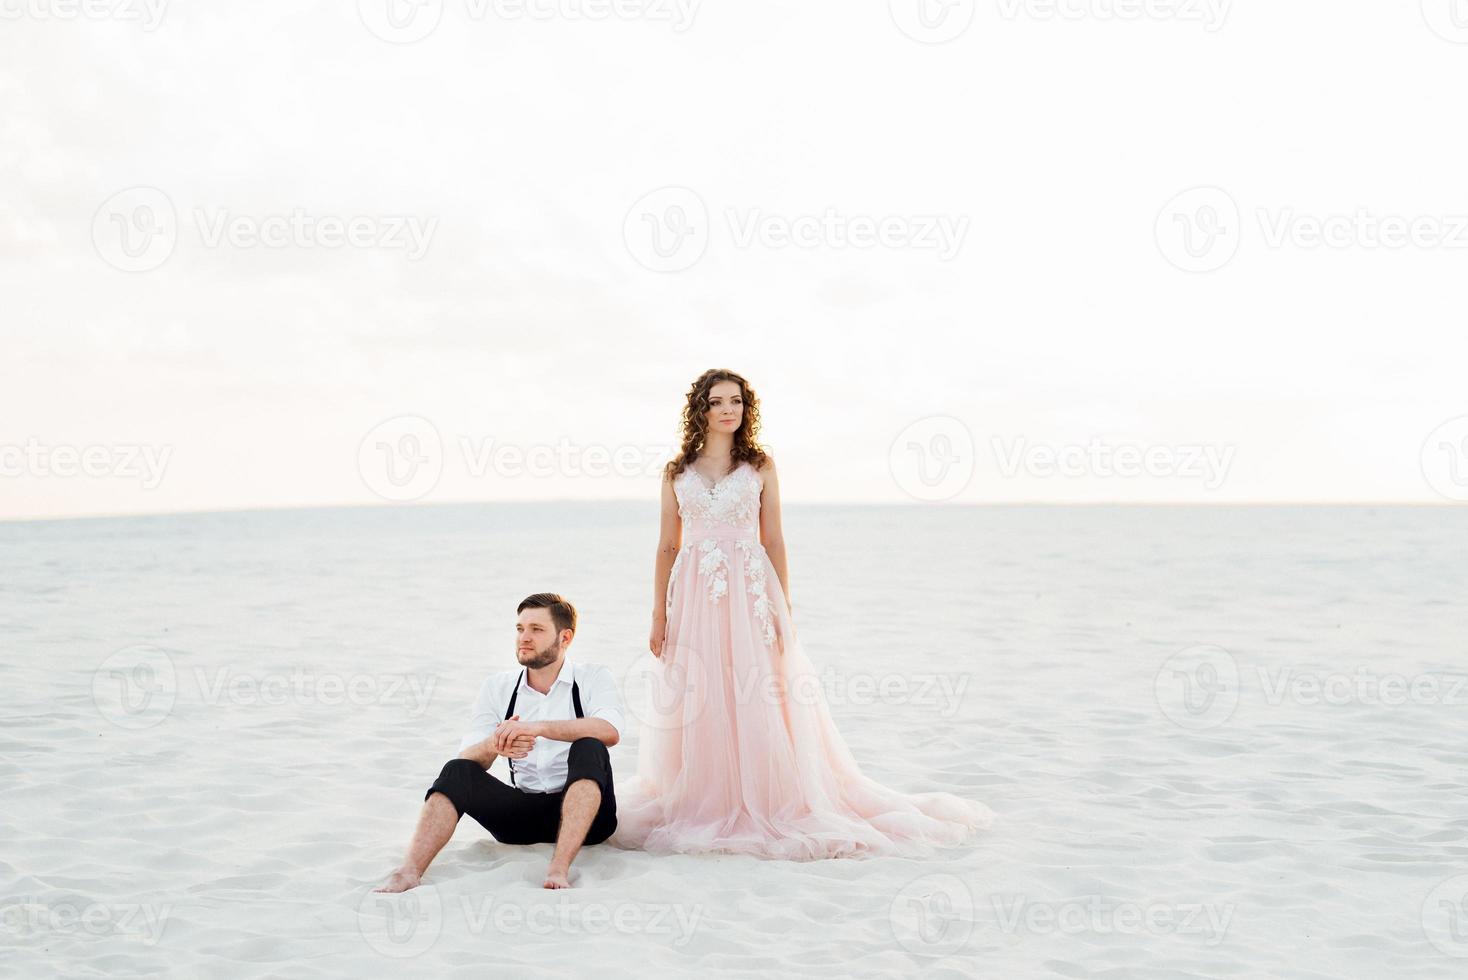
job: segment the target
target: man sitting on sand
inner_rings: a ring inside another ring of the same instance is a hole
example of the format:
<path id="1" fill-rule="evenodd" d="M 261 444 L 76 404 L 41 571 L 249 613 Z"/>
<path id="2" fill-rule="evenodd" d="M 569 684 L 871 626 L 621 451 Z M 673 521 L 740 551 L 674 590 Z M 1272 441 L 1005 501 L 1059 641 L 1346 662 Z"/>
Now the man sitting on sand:
<path id="1" fill-rule="evenodd" d="M 569 867 L 582 845 L 603 843 L 617 828 L 616 808 L 608 747 L 617 744 L 624 722 L 614 676 L 606 666 L 570 663 L 563 655 L 574 637 L 577 619 L 575 608 L 556 593 L 541 593 L 527 597 L 518 607 L 516 659 L 525 668 L 497 673 L 484 680 L 474 707 L 470 730 L 461 742 L 459 758 L 447 762 L 426 794 L 416 831 L 403 863 L 378 892 L 401 892 L 418 886 L 428 865 L 452 836 L 460 817 L 467 812 L 502 844 L 555 843 L 554 851 L 544 882 L 544 888 L 569 888 Z M 486 771 L 498 755 L 507 755 L 511 781 L 509 786 Z"/>

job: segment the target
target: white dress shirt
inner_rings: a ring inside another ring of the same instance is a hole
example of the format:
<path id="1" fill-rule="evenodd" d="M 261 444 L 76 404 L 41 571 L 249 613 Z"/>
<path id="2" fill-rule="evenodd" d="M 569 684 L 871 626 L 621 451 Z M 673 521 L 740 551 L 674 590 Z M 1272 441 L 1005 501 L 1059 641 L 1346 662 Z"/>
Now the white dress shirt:
<path id="1" fill-rule="evenodd" d="M 470 728 L 461 741 L 459 752 L 492 736 L 496 726 L 505 719 L 503 714 L 517 685 L 515 712 L 522 722 L 576 720 L 572 694 L 573 677 L 578 688 L 584 717 L 606 720 L 621 734 L 625 726 L 619 694 L 612 670 L 602 665 L 575 663 L 563 658 L 561 671 L 547 694 L 543 695 L 529 686 L 528 677 L 521 683 L 524 667 L 491 675 L 483 682 L 473 707 Z M 560 791 L 565 785 L 571 743 L 537 736 L 534 746 L 525 758 L 514 760 L 514 785 L 525 792 L 548 793 Z"/>

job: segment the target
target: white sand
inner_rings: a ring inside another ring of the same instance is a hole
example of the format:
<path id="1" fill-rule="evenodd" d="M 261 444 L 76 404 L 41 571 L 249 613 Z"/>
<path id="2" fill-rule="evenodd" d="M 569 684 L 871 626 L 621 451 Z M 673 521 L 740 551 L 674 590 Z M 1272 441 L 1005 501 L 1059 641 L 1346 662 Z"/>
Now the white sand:
<path id="1" fill-rule="evenodd" d="M 989 803 L 999 823 L 974 846 L 933 859 L 784 863 L 720 856 L 655 857 L 599 846 L 582 851 L 570 893 L 538 888 L 550 848 L 499 846 L 467 819 L 418 892 L 387 900 L 370 892 L 400 858 L 425 788 L 454 749 L 480 677 L 509 664 L 514 603 L 527 592 L 558 587 L 580 605 L 584 624 L 572 654 L 626 670 L 645 646 L 653 517 L 648 507 L 568 505 L 495 510 L 440 508 L 0 525 L 0 842 L 0 972 L 18 976 L 755 976 L 779 969 L 806 976 L 1463 977 L 1468 964 L 1468 801 L 1468 688 L 1426 681 L 1465 667 L 1465 511 L 1445 509 L 789 509 L 792 567 L 800 632 L 818 666 L 831 666 L 833 713 L 870 774 L 909 791 L 943 788 Z M 1178 679 L 1207 679 L 1196 659 L 1165 671 L 1167 658 L 1201 643 L 1225 649 L 1199 656 L 1241 677 L 1195 715 L 1183 708 Z M 1395 672 L 1420 683 L 1404 704 L 1378 704 L 1371 681 Z M 1325 705 L 1311 703 L 1309 678 L 1366 678 Z M 614 767 L 630 772 L 636 733 L 613 750 Z"/>

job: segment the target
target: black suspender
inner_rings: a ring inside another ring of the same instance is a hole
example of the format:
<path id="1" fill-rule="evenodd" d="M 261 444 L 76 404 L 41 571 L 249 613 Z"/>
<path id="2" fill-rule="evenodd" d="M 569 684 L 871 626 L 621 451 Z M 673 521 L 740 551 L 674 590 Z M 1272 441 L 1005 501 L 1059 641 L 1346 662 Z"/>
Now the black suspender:
<path id="1" fill-rule="evenodd" d="M 512 691 L 512 695 L 504 714 L 504 719 L 507 720 L 513 717 L 515 707 L 518 694 L 518 689 L 520 685 L 524 680 L 527 672 L 522 670 L 522 675 L 516 682 Z"/>
<path id="2" fill-rule="evenodd" d="M 509 703 L 504 713 L 505 720 L 513 717 L 520 684 L 525 680 L 529 670 L 523 671 L 521 677 L 516 680 Z M 573 667 L 572 672 L 572 697 L 575 714 L 577 719 L 583 719 L 584 715 L 579 692 L 579 686 L 575 680 Z M 511 777 L 512 785 L 515 785 L 514 758 L 507 758 Z"/>

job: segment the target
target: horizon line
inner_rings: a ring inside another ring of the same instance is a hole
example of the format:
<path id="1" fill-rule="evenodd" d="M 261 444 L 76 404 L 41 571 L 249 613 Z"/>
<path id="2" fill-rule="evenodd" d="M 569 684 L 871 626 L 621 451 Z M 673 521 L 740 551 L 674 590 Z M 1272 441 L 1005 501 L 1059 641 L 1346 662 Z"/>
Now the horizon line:
<path id="1" fill-rule="evenodd" d="M 505 500 L 459 500 L 359 503 L 292 504 L 149 511 L 95 512 L 77 514 L 0 516 L 0 524 L 13 524 L 163 517 L 206 516 L 332 510 L 411 509 L 459 506 L 483 506 L 540 504 L 583 505 L 638 503 L 655 508 L 656 502 L 634 497 L 594 499 L 560 498 L 521 498 Z M 914 499 L 907 501 L 857 501 L 823 500 L 785 501 L 783 507 L 908 507 L 931 508 L 972 507 L 1233 507 L 1459 507 L 1463 501 L 1373 500 L 1247 500 L 1225 501 L 1065 500 L 955 500 L 923 501 Z"/>

